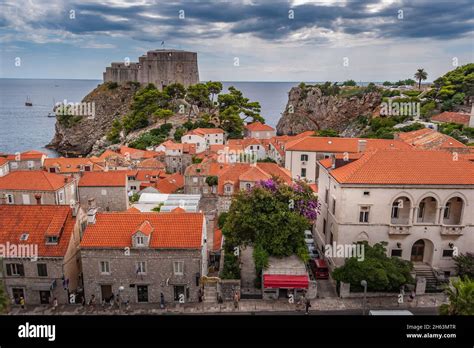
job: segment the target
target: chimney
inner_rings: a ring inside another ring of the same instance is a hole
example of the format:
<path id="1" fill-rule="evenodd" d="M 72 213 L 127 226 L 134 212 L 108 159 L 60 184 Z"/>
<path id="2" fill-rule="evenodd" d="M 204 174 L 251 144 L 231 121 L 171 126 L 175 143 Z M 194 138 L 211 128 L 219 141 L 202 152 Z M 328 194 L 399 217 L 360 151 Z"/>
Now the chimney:
<path id="1" fill-rule="evenodd" d="M 34 197 L 36 201 L 37 206 L 38 205 L 41 205 L 41 199 L 42 195 L 40 194 L 35 194 Z"/>
<path id="2" fill-rule="evenodd" d="M 72 215 L 73 217 L 77 217 L 80 207 L 80 206 L 79 202 L 74 201 L 73 203 L 72 201 L 70 206 L 72 211 Z"/>
<path id="3" fill-rule="evenodd" d="M 95 224 L 96 220 L 96 218 L 97 208 L 89 208 L 87 212 L 87 223 L 90 224 Z"/>
<path id="4" fill-rule="evenodd" d="M 359 139 L 358 142 L 358 152 L 364 152 L 366 149 L 367 144 L 367 140 L 363 139 Z"/>
<path id="5" fill-rule="evenodd" d="M 336 158 L 334 154 L 332 155 L 331 156 L 331 169 L 335 169 L 336 167 Z"/>

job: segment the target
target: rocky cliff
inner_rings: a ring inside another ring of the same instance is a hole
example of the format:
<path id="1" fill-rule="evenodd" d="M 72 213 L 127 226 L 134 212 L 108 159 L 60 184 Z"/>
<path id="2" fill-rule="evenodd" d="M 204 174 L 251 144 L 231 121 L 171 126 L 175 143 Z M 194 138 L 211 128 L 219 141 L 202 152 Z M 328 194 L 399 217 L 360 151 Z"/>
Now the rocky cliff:
<path id="1" fill-rule="evenodd" d="M 95 117 L 81 116 L 74 116 L 69 118 L 58 116 L 55 127 L 55 135 L 53 139 L 47 147 L 55 150 L 65 156 L 84 156 L 90 153 L 94 145 L 97 141 L 105 136 L 111 127 L 114 119 L 120 116 L 127 114 L 130 110 L 130 106 L 134 95 L 138 87 L 133 84 L 109 88 L 107 84 L 102 84 L 87 95 L 82 101 L 84 103 L 95 103 Z"/>
<path id="2" fill-rule="evenodd" d="M 381 103 L 381 96 L 379 92 L 359 93 L 350 93 L 350 91 L 343 91 L 338 95 L 324 95 L 318 86 L 292 87 L 289 93 L 289 99 L 284 112 L 277 125 L 277 132 L 280 134 L 295 134 L 310 130 L 333 129 L 337 131 L 342 132 L 356 119 L 360 116 L 371 116 Z"/>

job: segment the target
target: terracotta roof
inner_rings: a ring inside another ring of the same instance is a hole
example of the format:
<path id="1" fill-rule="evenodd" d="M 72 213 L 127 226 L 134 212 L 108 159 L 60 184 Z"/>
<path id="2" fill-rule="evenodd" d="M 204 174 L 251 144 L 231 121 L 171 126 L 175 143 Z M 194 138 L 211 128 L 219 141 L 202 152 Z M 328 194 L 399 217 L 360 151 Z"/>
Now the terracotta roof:
<path id="1" fill-rule="evenodd" d="M 165 164 L 156 158 L 151 158 L 143 160 L 138 164 L 138 168 L 148 168 L 159 169 L 163 169 L 167 166 Z"/>
<path id="2" fill-rule="evenodd" d="M 6 158 L 2 157 L 0 157 L 0 166 L 1 166 L 9 162 L 10 161 Z"/>
<path id="3" fill-rule="evenodd" d="M 141 150 L 124 146 L 121 146 L 119 152 L 120 150 L 120 154 L 125 156 L 129 153 L 130 158 L 134 160 L 153 158 L 158 156 L 157 152 L 153 151 Z"/>
<path id="4" fill-rule="evenodd" d="M 127 171 L 107 171 L 105 172 L 85 172 L 80 179 L 78 187 L 126 187 Z"/>
<path id="5" fill-rule="evenodd" d="M 223 134 L 224 132 L 222 129 L 218 128 L 198 128 L 191 130 L 184 134 L 187 135 L 196 135 L 203 136 L 207 134 Z"/>
<path id="6" fill-rule="evenodd" d="M 469 124 L 470 118 L 470 114 L 451 112 L 445 111 L 445 112 L 435 115 L 431 117 L 431 121 L 441 122 L 448 123 L 453 123 L 462 124 L 467 126 Z"/>
<path id="7" fill-rule="evenodd" d="M 148 236 L 152 233 L 154 229 L 153 227 L 148 220 L 145 220 L 136 231 L 135 233 L 139 232 L 147 236 Z"/>
<path id="8" fill-rule="evenodd" d="M 173 209 L 172 208 L 171 213 L 186 213 L 186 210 L 180 207 L 177 207 Z"/>
<path id="9" fill-rule="evenodd" d="M 218 176 L 221 171 L 225 170 L 229 165 L 224 163 L 219 163 L 215 161 L 204 161 L 198 164 L 193 164 L 187 167 L 185 171 L 185 176 Z"/>
<path id="10" fill-rule="evenodd" d="M 214 251 L 218 251 L 221 250 L 222 246 L 223 238 L 222 232 L 220 229 L 216 228 L 214 231 L 213 240 L 213 246 L 212 250 Z"/>
<path id="11" fill-rule="evenodd" d="M 314 193 L 318 193 L 318 185 L 315 183 L 311 184 L 309 184 L 310 187 Z"/>
<path id="12" fill-rule="evenodd" d="M 461 159 L 454 161 L 452 154 L 440 151 L 425 151 L 415 150 L 411 151 L 377 150 L 366 152 L 358 159 L 329 172 L 340 183 L 367 184 L 389 184 L 412 185 L 474 185 L 474 165 L 468 161 Z"/>
<path id="13" fill-rule="evenodd" d="M 102 153 L 97 159 L 103 161 L 111 157 L 116 158 L 124 159 L 126 158 L 122 155 L 118 153 L 108 149 Z M 92 160 L 92 157 L 91 158 Z"/>
<path id="14" fill-rule="evenodd" d="M 45 191 L 56 191 L 72 181 L 74 179 L 60 175 L 39 170 L 35 171 L 27 170 L 29 171 L 14 171 L 0 178 L 0 189 L 9 190 Z"/>
<path id="15" fill-rule="evenodd" d="M 60 157 L 58 158 L 46 158 L 44 162 L 44 167 L 48 170 L 53 167 L 57 168 L 60 173 L 76 173 L 81 171 L 81 166 L 85 166 L 87 165 L 91 166 L 93 171 L 100 171 L 104 168 L 96 164 L 88 158 L 70 158 Z"/>
<path id="16" fill-rule="evenodd" d="M 397 133 L 396 137 L 404 142 L 413 146 L 416 148 L 424 150 L 451 149 L 449 148 L 466 148 L 466 145 L 453 138 L 449 136 L 428 128 L 424 128 L 416 131 L 401 133 Z"/>
<path id="17" fill-rule="evenodd" d="M 202 213 L 97 213 L 95 224 L 88 225 L 85 231 L 81 244 L 81 248 L 123 248 L 132 246 L 132 235 L 147 221 L 153 229 L 151 233 L 149 248 L 170 249 L 200 249 L 202 238 L 204 217 Z"/>
<path id="18" fill-rule="evenodd" d="M 256 122 L 248 124 L 245 127 L 247 130 L 252 132 L 259 131 L 274 131 L 276 130 L 268 125 L 267 125 L 260 122 Z"/>
<path id="19" fill-rule="evenodd" d="M 240 181 L 248 181 L 255 182 L 267 179 L 273 176 L 277 176 L 287 183 L 291 183 L 291 173 L 287 170 L 274 163 L 257 163 L 255 167 L 247 163 L 235 163 L 230 165 L 218 175 L 218 193 L 222 195 L 224 192 L 224 185 L 231 182 L 234 187 L 234 192 L 240 189 Z"/>
<path id="20" fill-rule="evenodd" d="M 136 170 L 133 170 L 127 171 L 127 176 L 134 176 L 136 181 L 157 181 L 161 178 L 164 178 L 168 176 L 165 171 L 161 170 L 149 170 L 140 169 Z"/>
<path id="21" fill-rule="evenodd" d="M 8 242 L 13 244 L 29 244 L 38 245 L 38 257 L 63 257 L 67 250 L 69 244 L 76 220 L 72 215 L 71 209 L 67 206 L 45 205 L 0 205 L 0 244 L 4 245 Z M 55 245 L 46 245 L 46 235 L 59 235 L 59 242 Z M 28 232 L 28 239 L 24 241 L 20 241 L 20 236 Z"/>
<path id="22" fill-rule="evenodd" d="M 44 156 L 48 156 L 44 153 L 39 151 L 33 150 L 29 150 L 31 151 L 28 151 L 20 153 L 20 160 L 31 160 L 40 159 Z M 15 160 L 16 158 L 16 154 L 11 154 L 6 157 L 10 160 Z"/>
<path id="23" fill-rule="evenodd" d="M 184 176 L 178 173 L 175 173 L 166 178 L 162 179 L 152 186 L 154 187 L 161 193 L 170 194 L 175 192 L 184 187 Z"/>
<path id="24" fill-rule="evenodd" d="M 142 212 L 138 209 L 134 207 L 131 207 L 124 212 L 129 213 L 139 213 Z"/>
<path id="25" fill-rule="evenodd" d="M 302 138 L 287 143 L 286 151 L 302 151 L 325 152 L 331 153 L 344 152 L 358 152 L 359 140 L 366 141 L 366 149 L 371 149 L 376 148 L 381 149 L 385 148 L 406 149 L 410 149 L 409 145 L 399 140 L 383 139 L 373 139 L 351 138 L 327 137 L 319 137 L 310 136 Z"/>

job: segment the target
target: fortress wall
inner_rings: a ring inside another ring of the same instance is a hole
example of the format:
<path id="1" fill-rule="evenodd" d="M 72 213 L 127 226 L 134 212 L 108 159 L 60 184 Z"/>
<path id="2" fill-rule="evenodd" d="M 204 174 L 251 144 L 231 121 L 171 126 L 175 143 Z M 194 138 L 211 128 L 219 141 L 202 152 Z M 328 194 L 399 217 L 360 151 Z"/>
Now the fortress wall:
<path id="1" fill-rule="evenodd" d="M 120 83 L 124 83 L 128 81 L 137 81 L 143 84 L 152 83 L 159 89 L 163 89 L 167 85 L 177 82 L 182 84 L 186 87 L 199 82 L 199 77 L 197 59 L 197 53 L 193 52 L 167 50 L 149 51 L 146 55 L 139 57 L 139 63 L 130 63 L 129 67 L 122 63 L 112 63 L 111 67 L 107 67 L 103 77 L 105 82 L 110 81 Z"/>

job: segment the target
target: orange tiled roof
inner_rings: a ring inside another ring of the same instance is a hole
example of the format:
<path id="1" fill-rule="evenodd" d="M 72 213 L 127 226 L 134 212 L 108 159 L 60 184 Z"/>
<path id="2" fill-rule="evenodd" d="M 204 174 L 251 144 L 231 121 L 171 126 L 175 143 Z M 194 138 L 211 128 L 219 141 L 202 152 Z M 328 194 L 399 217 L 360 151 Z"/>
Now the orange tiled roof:
<path id="1" fill-rule="evenodd" d="M 256 122 L 248 124 L 245 127 L 247 130 L 252 132 L 257 131 L 274 131 L 276 130 L 268 125 L 267 125 L 260 122 Z"/>
<path id="2" fill-rule="evenodd" d="M 0 178 L 0 189 L 9 190 L 45 191 L 56 191 L 72 181 L 74 179 L 60 175 L 39 170 L 35 171 L 14 171 Z"/>
<path id="3" fill-rule="evenodd" d="M 0 157 L 0 166 L 1 166 L 9 162 L 10 161 L 6 158 L 2 157 Z"/>
<path id="4" fill-rule="evenodd" d="M 410 132 L 400 133 L 396 135 L 398 139 L 419 149 L 426 150 L 446 149 L 453 148 L 464 148 L 467 146 L 455 139 L 449 136 L 428 128 L 422 129 Z"/>
<path id="5" fill-rule="evenodd" d="M 153 229 L 150 239 L 149 247 L 161 249 L 200 249 L 201 245 L 203 229 L 203 221 L 204 217 L 202 213 L 97 213 L 95 224 L 88 225 L 85 231 L 81 244 L 81 248 L 123 248 L 132 246 L 132 236 L 146 220 Z"/>
<path id="6" fill-rule="evenodd" d="M 76 173 L 81 171 L 81 166 L 85 166 L 87 165 L 91 166 L 93 171 L 100 171 L 104 168 L 96 164 L 88 158 L 70 158 L 60 157 L 58 158 L 46 158 L 44 162 L 44 167 L 48 170 L 53 167 L 58 168 L 59 172 L 64 173 Z"/>
<path id="7" fill-rule="evenodd" d="M 171 213 L 186 213 L 186 210 L 180 207 L 177 207 L 172 210 L 171 209 Z"/>
<path id="8" fill-rule="evenodd" d="M 223 134 L 224 132 L 222 129 L 218 128 L 197 128 L 187 132 L 185 135 L 197 135 L 202 136 L 208 134 Z"/>
<path id="9" fill-rule="evenodd" d="M 229 165 L 224 163 L 219 163 L 215 161 L 204 161 L 198 164 L 193 164 L 187 167 L 185 171 L 185 176 L 218 176 L 221 171 L 225 170 Z"/>
<path id="10" fill-rule="evenodd" d="M 119 153 L 125 156 L 128 154 L 130 158 L 135 160 L 153 158 L 158 156 L 158 154 L 154 151 L 141 150 L 125 146 L 121 146 L 119 151 L 121 152 Z"/>
<path id="11" fill-rule="evenodd" d="M 126 183 L 127 175 L 127 171 L 107 171 L 105 172 L 85 172 L 80 179 L 78 187 L 125 187 Z"/>
<path id="12" fill-rule="evenodd" d="M 396 150 L 376 150 L 366 152 L 358 159 L 329 172 L 339 183 L 368 184 L 432 185 L 474 185 L 474 166 L 468 161 L 461 159 L 454 161 L 452 154 L 440 151 L 426 151 L 416 150 L 412 151 Z"/>
<path id="13" fill-rule="evenodd" d="M 0 244 L 5 244 L 8 242 L 14 244 L 29 244 L 38 245 L 38 257 L 64 257 L 67 250 L 75 224 L 75 219 L 72 215 L 71 209 L 67 206 L 45 205 L 0 205 Z M 59 235 L 59 242 L 55 245 L 46 245 L 45 241 L 46 235 Z M 27 232 L 29 235 L 27 241 L 20 241 L 20 236 Z"/>
<path id="14" fill-rule="evenodd" d="M 221 250 L 222 246 L 223 237 L 222 232 L 220 229 L 216 228 L 214 231 L 213 242 L 213 251 L 217 251 Z"/>
<path id="15" fill-rule="evenodd" d="M 140 210 L 134 207 L 131 207 L 124 212 L 128 213 L 140 213 Z"/>
<path id="16" fill-rule="evenodd" d="M 30 150 L 22 153 L 20 153 L 20 160 L 31 160 L 40 159 L 44 156 L 48 156 L 44 153 L 39 151 L 34 150 Z M 16 155 L 15 154 L 11 154 L 7 156 L 7 159 L 11 160 L 15 160 L 16 159 Z"/>
<path id="17" fill-rule="evenodd" d="M 175 192 L 184 187 L 184 176 L 178 173 L 174 173 L 166 178 L 162 179 L 152 186 L 154 187 L 161 193 L 170 194 Z"/>
<path id="18" fill-rule="evenodd" d="M 385 148 L 410 149 L 409 145 L 399 140 L 383 139 L 372 139 L 350 138 L 328 137 L 319 137 L 310 136 L 302 138 L 287 143 L 286 150 L 297 151 L 303 151 L 326 152 L 330 153 L 345 152 L 358 152 L 359 140 L 366 140 L 366 149 L 371 149 L 376 148 L 381 149 Z"/>
<path id="19" fill-rule="evenodd" d="M 470 118 L 470 114 L 451 112 L 446 111 L 436 115 L 435 115 L 431 117 L 431 121 L 441 122 L 448 123 L 453 123 L 462 124 L 467 126 L 469 124 Z"/>
<path id="20" fill-rule="evenodd" d="M 143 160 L 138 164 L 138 168 L 148 168 L 159 169 L 163 169 L 167 166 L 165 164 L 156 158 L 151 158 Z"/>
<path id="21" fill-rule="evenodd" d="M 271 175 L 267 173 L 260 168 L 256 166 L 252 167 L 251 167 L 246 171 L 239 176 L 239 180 L 242 181 L 256 182 L 262 180 L 266 180 L 271 178 Z"/>

